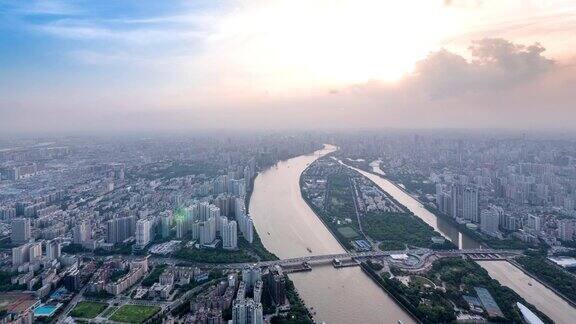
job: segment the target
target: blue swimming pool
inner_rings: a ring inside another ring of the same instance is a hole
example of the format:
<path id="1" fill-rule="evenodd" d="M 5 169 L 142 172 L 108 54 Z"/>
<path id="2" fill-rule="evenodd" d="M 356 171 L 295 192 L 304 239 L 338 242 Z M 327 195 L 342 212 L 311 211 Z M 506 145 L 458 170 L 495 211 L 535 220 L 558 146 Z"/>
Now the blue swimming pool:
<path id="1" fill-rule="evenodd" d="M 57 306 L 45 305 L 41 305 L 35 309 L 34 312 L 34 316 L 37 317 L 49 317 L 53 315 L 59 307 Z"/>

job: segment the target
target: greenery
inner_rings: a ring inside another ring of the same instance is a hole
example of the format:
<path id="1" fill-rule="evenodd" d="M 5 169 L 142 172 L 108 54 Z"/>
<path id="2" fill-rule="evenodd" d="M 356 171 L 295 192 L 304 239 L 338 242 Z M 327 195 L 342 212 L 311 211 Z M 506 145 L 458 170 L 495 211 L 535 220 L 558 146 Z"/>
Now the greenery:
<path id="1" fill-rule="evenodd" d="M 272 318 L 271 323 L 276 324 L 310 324 L 314 323 L 305 305 L 300 298 L 294 286 L 292 281 L 286 275 L 285 280 L 285 286 L 286 296 L 290 304 L 290 308 L 289 312 L 285 315 L 279 315 Z"/>
<path id="2" fill-rule="evenodd" d="M 390 249 L 403 249 L 405 244 L 421 247 L 438 248 L 453 248 L 452 244 L 448 241 L 443 245 L 434 244 L 430 238 L 442 236 L 430 226 L 420 219 L 411 213 L 401 213 L 373 211 L 367 213 L 364 219 L 366 234 L 372 238 L 384 242 L 381 248 Z"/>
<path id="3" fill-rule="evenodd" d="M 255 230 L 252 244 L 250 243 L 243 238 L 244 237 L 239 237 L 238 242 L 238 246 L 240 250 L 248 251 L 256 254 L 261 261 L 267 261 L 278 260 L 278 257 L 274 254 L 268 251 L 264 246 L 257 232 Z"/>
<path id="4" fill-rule="evenodd" d="M 109 304 L 97 302 L 83 301 L 76 305 L 73 309 L 70 314 L 72 317 L 85 318 L 90 319 L 94 318 L 107 308 Z"/>
<path id="5" fill-rule="evenodd" d="M 160 275 L 163 273 L 167 266 L 165 265 L 157 265 L 151 272 L 142 282 L 142 286 L 148 287 L 152 286 L 155 282 L 158 282 Z"/>
<path id="6" fill-rule="evenodd" d="M 160 168 L 146 168 L 146 172 L 142 172 L 136 176 L 140 177 L 144 177 L 151 180 L 161 178 L 166 180 L 174 178 L 184 177 L 190 175 L 196 175 L 203 174 L 210 177 L 218 175 L 219 168 L 214 164 L 201 161 L 194 161 L 192 162 L 174 162 L 166 167 Z"/>
<path id="7" fill-rule="evenodd" d="M 359 235 L 352 227 L 348 226 L 342 226 L 344 227 L 339 227 L 337 228 L 338 232 L 346 238 L 349 239 L 353 239 L 357 237 L 359 237 Z"/>
<path id="8" fill-rule="evenodd" d="M 240 250 L 232 251 L 221 249 L 205 249 L 183 248 L 175 253 L 175 257 L 188 261 L 194 262 L 211 263 L 237 263 L 256 262 L 258 260 L 244 251 Z"/>
<path id="9" fill-rule="evenodd" d="M 553 323 L 550 319 L 510 289 L 501 285 L 489 276 L 487 272 L 475 262 L 458 258 L 444 258 L 434 262 L 431 270 L 419 277 L 412 276 L 407 286 L 395 278 L 389 278 L 387 273 L 381 277 L 366 263 L 362 263 L 362 268 L 384 287 L 394 298 L 413 314 L 425 323 L 450 322 L 455 320 L 454 306 L 467 310 L 468 306 L 462 295 L 475 295 L 474 287 L 484 287 L 489 291 L 504 314 L 505 318 L 490 318 L 491 321 L 502 321 L 518 323 L 522 323 L 522 317 L 515 305 L 516 302 L 521 302 L 529 308 L 546 323 Z M 431 282 L 435 285 L 444 287 L 445 291 L 431 287 Z"/>
<path id="10" fill-rule="evenodd" d="M 88 250 L 84 248 L 81 244 L 77 244 L 73 243 L 62 247 L 61 251 L 64 253 L 73 254 L 85 252 L 89 251 Z"/>
<path id="11" fill-rule="evenodd" d="M 106 250 L 101 248 L 97 248 L 94 252 L 95 255 L 102 256 L 106 256 L 113 255 L 117 254 L 128 255 L 132 254 L 132 245 L 135 243 L 119 243 L 114 245 L 114 248 L 110 250 Z"/>
<path id="12" fill-rule="evenodd" d="M 510 288 L 501 285 L 498 281 L 493 279 L 489 276 L 488 272 L 475 262 L 456 258 L 446 258 L 435 261 L 427 277 L 438 285 L 444 283 L 448 295 L 458 295 L 461 291 L 468 294 L 473 294 L 473 288 L 479 286 L 486 288 L 492 295 L 507 319 L 516 322 L 522 322 L 520 313 L 515 306 L 515 302 L 521 302 L 529 308 L 543 320 L 548 323 L 552 322 L 548 317 L 539 311 L 532 305 L 527 302 Z"/>
<path id="13" fill-rule="evenodd" d="M 11 283 L 11 279 L 12 277 L 17 275 L 17 273 L 2 271 L 0 271 L 0 291 L 22 290 L 24 290 L 27 288 L 26 285 L 22 285 L 14 284 Z"/>
<path id="14" fill-rule="evenodd" d="M 379 263 L 373 262 L 371 260 L 367 260 L 366 263 L 371 269 L 375 271 L 379 271 L 383 269 L 383 265 Z"/>
<path id="15" fill-rule="evenodd" d="M 119 308 L 110 318 L 110 320 L 119 322 L 136 323 L 141 323 L 151 317 L 159 311 L 160 311 L 160 307 L 153 306 L 133 305 L 124 305 Z"/>
<path id="16" fill-rule="evenodd" d="M 537 277 L 557 290 L 573 302 L 576 302 L 576 277 L 573 275 L 566 272 L 549 263 L 543 256 L 524 256 L 517 259 L 517 262 L 525 269 Z"/>

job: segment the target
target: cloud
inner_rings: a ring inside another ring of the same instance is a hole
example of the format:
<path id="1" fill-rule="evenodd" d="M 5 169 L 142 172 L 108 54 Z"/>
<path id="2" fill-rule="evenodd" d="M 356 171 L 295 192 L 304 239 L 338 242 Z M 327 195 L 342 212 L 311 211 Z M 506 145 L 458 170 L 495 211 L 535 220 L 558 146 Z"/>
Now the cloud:
<path id="1" fill-rule="evenodd" d="M 488 38 L 473 42 L 469 49 L 471 58 L 467 59 L 463 56 L 444 49 L 430 53 L 427 57 L 417 63 L 413 72 L 405 77 L 399 84 L 391 87 L 373 81 L 364 85 L 357 85 L 353 87 L 355 92 L 361 90 L 365 87 L 373 92 L 390 95 L 396 95 L 400 93 L 407 93 L 413 96 L 434 100 L 446 99 L 451 97 L 472 94 L 481 94 L 489 92 L 500 92 L 505 91 L 520 84 L 528 82 L 552 70 L 554 66 L 554 61 L 543 56 L 544 48 L 538 43 L 527 46 L 513 43 L 504 39 Z"/>

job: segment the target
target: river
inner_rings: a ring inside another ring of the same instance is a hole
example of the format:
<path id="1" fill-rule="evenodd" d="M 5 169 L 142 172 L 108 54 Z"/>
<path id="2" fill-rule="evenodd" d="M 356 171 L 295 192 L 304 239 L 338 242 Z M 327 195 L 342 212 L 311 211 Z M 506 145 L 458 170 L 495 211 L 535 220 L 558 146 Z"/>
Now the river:
<path id="1" fill-rule="evenodd" d="M 316 159 L 335 150 L 335 146 L 327 145 L 324 149 L 311 154 L 283 161 L 261 173 L 256 177 L 249 207 L 256 228 L 266 248 L 281 258 L 295 257 L 316 254 L 342 253 L 344 250 L 320 220 L 301 197 L 299 179 L 303 170 Z M 289 274 L 297 289 L 309 308 L 312 308 L 317 322 L 336 323 L 397 323 L 399 319 L 404 323 L 411 323 L 415 322 L 393 299 L 378 286 L 358 267 L 335 269 L 330 265 L 312 267 L 313 271 Z"/>

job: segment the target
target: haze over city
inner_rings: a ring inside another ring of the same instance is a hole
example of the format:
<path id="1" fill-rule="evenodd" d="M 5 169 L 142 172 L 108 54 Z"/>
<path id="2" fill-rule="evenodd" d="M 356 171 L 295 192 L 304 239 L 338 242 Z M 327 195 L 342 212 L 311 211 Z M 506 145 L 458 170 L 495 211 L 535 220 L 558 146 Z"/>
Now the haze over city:
<path id="1" fill-rule="evenodd" d="M 14 1 L 0 1 L 0 115 L 2 132 L 163 131 L 206 129 L 414 128 L 501 128 L 551 130 L 569 130 L 576 119 L 575 101 L 576 11 L 574 1 L 489 1 L 469 0 L 437 1 L 289 1 Z"/>

